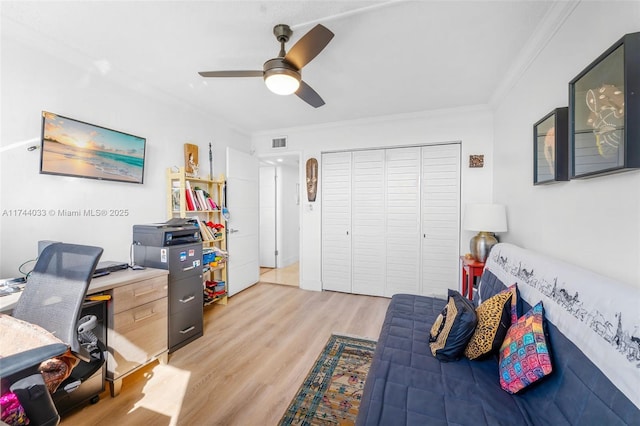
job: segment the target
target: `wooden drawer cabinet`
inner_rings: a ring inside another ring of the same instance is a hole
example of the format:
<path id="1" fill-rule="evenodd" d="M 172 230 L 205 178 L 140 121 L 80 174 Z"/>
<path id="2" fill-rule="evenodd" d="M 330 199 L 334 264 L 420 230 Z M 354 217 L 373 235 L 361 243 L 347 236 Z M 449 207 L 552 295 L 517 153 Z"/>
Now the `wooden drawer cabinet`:
<path id="1" fill-rule="evenodd" d="M 115 396 L 119 393 L 122 383 L 122 379 L 142 366 L 158 358 L 166 362 L 168 346 L 168 302 L 167 293 L 168 287 L 167 276 L 163 275 L 112 289 L 112 301 L 109 305 L 109 314 L 107 376 L 110 385 L 111 395 Z"/>
<path id="2" fill-rule="evenodd" d="M 114 377 L 120 377 L 156 358 L 160 354 L 167 350 L 168 345 L 167 332 L 167 299 L 163 298 L 114 315 L 113 328 L 108 339 L 111 349 L 110 353 L 113 357 L 113 367 L 109 373 Z"/>
<path id="3" fill-rule="evenodd" d="M 119 313 L 152 301 L 162 298 L 166 298 L 168 293 L 168 284 L 166 275 L 146 280 L 136 283 L 119 287 L 113 289 L 113 300 L 111 308 L 115 314 Z"/>

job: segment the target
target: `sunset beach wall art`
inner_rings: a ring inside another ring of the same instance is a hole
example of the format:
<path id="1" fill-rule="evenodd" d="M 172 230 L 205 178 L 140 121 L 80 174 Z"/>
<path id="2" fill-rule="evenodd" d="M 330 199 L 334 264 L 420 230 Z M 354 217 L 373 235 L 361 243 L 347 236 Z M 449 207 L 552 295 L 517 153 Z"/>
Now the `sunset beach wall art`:
<path id="1" fill-rule="evenodd" d="M 41 173 L 137 183 L 143 184 L 146 139 L 136 136 L 43 111 L 42 130 Z"/>

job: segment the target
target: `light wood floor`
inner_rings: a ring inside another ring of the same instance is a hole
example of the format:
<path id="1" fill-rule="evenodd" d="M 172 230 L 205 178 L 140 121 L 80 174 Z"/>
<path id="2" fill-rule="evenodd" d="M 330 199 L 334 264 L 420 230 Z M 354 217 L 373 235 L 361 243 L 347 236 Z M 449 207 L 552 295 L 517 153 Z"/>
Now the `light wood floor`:
<path id="1" fill-rule="evenodd" d="M 156 362 L 125 379 L 119 396 L 112 399 L 106 391 L 97 404 L 84 407 L 63 418 L 61 425 L 154 425 L 276 425 L 332 333 L 355 335 L 376 340 L 390 299 L 329 292 L 315 292 L 287 286 L 260 283 L 230 298 L 228 306 L 215 305 L 205 308 L 205 335 L 172 354 L 167 365 L 161 365 Z"/>
<path id="2" fill-rule="evenodd" d="M 279 284 L 299 287 L 299 263 L 297 262 L 284 268 L 261 268 L 260 273 L 260 282 Z"/>

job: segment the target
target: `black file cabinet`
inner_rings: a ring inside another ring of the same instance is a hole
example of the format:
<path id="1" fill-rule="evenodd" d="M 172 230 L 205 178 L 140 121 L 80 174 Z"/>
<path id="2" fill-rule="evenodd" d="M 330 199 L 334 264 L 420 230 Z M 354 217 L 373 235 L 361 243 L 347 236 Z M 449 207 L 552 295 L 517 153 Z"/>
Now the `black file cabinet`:
<path id="1" fill-rule="evenodd" d="M 203 288 L 202 265 L 202 243 L 197 243 L 184 244 L 161 247 L 148 246 L 140 244 L 134 245 L 134 260 L 136 264 L 159 269 L 165 269 L 169 271 L 168 296 L 168 340 L 169 354 L 203 335 Z"/>

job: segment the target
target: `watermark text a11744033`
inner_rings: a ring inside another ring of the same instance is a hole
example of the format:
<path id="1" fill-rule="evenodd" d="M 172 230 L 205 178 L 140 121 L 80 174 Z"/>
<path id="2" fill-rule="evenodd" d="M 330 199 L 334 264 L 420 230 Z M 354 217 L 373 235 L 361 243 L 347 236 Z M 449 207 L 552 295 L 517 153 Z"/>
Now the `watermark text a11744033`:
<path id="1" fill-rule="evenodd" d="M 51 208 L 47 209 L 39 208 L 11 208 L 9 209 L 3 209 L 0 215 L 2 217 L 25 217 L 29 218 L 48 217 L 126 217 L 130 215 L 129 209 L 99 208 L 75 208 L 71 209 L 65 208 Z"/>

